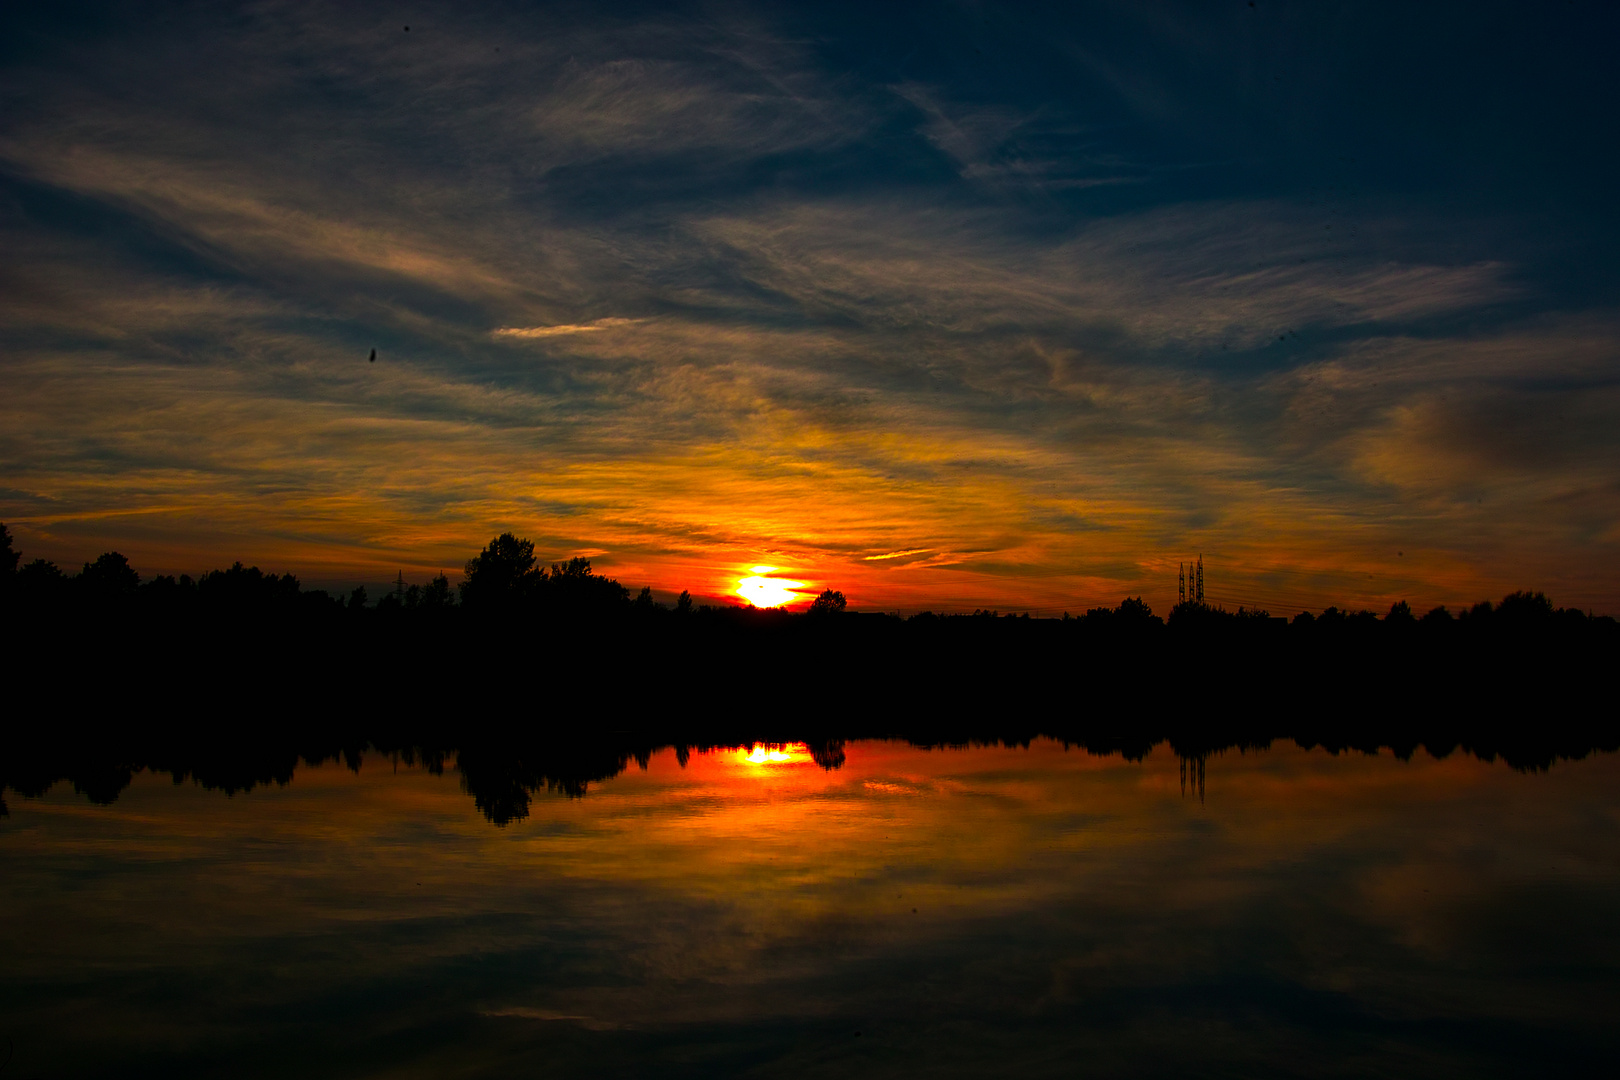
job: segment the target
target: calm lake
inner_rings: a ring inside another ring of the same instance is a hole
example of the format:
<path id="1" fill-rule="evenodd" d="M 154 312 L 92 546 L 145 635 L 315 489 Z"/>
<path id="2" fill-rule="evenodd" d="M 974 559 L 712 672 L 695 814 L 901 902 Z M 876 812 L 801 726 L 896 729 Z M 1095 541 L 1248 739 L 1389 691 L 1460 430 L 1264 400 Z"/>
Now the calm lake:
<path id="1" fill-rule="evenodd" d="M 1620 756 L 1600 753 L 1530 773 L 1467 756 L 1333 754 L 1286 744 L 1184 762 L 1162 744 L 1138 762 L 1050 743 L 932 750 L 876 740 L 848 743 L 836 768 L 796 744 L 680 754 L 667 749 L 574 797 L 542 789 L 504 826 L 490 821 L 450 759 L 438 772 L 382 754 L 297 768 L 290 781 L 231 794 L 141 771 L 110 805 L 95 805 L 64 781 L 36 799 L 8 792 L 0 834 L 1 1076 L 571 1076 L 1496 1075 L 1608 1072 L 1620 1048 Z"/>

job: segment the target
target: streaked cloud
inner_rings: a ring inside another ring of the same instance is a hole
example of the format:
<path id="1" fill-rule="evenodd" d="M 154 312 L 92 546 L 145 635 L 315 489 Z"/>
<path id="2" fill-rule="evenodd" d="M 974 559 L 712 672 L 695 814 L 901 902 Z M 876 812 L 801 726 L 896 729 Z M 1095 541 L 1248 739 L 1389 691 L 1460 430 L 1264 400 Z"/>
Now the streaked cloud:
<path id="1" fill-rule="evenodd" d="M 609 317 L 582 324 L 563 324 L 548 326 L 498 328 L 491 333 L 496 337 L 527 339 L 540 338 L 600 331 L 634 324 L 637 320 Z"/>

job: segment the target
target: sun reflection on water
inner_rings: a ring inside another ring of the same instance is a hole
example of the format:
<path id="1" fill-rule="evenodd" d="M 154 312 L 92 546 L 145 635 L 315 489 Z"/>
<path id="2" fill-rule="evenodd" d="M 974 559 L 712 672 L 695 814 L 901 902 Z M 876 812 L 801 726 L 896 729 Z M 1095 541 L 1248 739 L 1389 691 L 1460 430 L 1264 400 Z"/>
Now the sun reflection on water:
<path id="1" fill-rule="evenodd" d="M 758 765 L 789 763 L 802 759 L 807 752 L 803 744 L 760 744 L 748 749 L 738 749 L 737 754 L 738 760 L 747 764 Z"/>

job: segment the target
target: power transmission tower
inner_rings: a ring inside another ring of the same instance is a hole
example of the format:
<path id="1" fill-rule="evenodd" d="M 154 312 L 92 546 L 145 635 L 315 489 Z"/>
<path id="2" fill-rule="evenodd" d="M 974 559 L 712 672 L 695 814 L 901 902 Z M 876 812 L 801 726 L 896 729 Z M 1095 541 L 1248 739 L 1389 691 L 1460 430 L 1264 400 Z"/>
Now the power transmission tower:
<path id="1" fill-rule="evenodd" d="M 1200 604 L 1204 603 L 1204 569 L 1201 553 L 1196 564 L 1196 594 L 1195 598 L 1196 602 Z"/>

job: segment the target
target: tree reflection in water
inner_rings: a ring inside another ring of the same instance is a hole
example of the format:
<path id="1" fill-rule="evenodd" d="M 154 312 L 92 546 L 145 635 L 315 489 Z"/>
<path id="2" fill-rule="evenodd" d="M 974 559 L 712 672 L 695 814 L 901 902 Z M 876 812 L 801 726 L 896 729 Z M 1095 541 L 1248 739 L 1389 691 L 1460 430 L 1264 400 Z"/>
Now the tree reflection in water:
<path id="1" fill-rule="evenodd" d="M 356 772 L 367 748 L 438 774 L 452 761 L 480 813 L 498 827 L 526 818 L 533 796 L 543 791 L 574 798 L 586 797 L 591 785 L 620 775 L 633 760 L 643 770 L 654 753 L 672 747 L 682 768 L 693 753 L 744 746 L 802 744 L 818 766 L 831 771 L 844 764 L 846 737 L 785 732 L 774 739 L 731 737 L 692 739 L 623 732 L 595 738 L 480 733 L 451 743 L 402 742 L 396 733 L 382 731 L 369 736 L 277 739 L 262 732 L 232 740 L 217 732 L 141 737 L 106 734 L 99 738 L 58 739 L 45 731 L 12 740 L 0 761 L 0 817 L 7 813 L 4 791 L 35 798 L 62 780 L 96 804 L 112 804 L 140 770 L 148 770 L 230 795 L 270 784 L 286 786 L 300 766 L 339 760 Z M 1100 735 L 1082 730 L 970 729 L 943 740 L 897 730 L 889 735 L 918 747 L 1025 746 L 1043 736 L 1094 754 L 1140 761 L 1155 744 L 1168 743 L 1178 758 L 1182 791 L 1205 797 L 1207 758 L 1225 751 L 1262 749 L 1281 739 L 1332 751 L 1389 752 L 1404 760 L 1421 750 L 1438 759 L 1458 750 L 1488 762 L 1501 758 L 1518 770 L 1544 770 L 1554 762 L 1617 749 L 1620 736 L 1597 725 L 1574 731 L 1543 723 L 1506 734 L 1486 731 L 1466 740 L 1453 733 L 1389 730 L 1350 737 L 1320 727 L 1300 733 L 1254 731 L 1199 734 L 1145 726 L 1134 736 Z M 850 738 L 883 737 L 883 732 L 855 732 Z"/>

